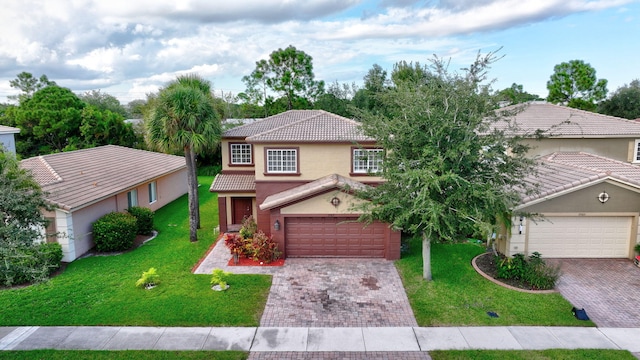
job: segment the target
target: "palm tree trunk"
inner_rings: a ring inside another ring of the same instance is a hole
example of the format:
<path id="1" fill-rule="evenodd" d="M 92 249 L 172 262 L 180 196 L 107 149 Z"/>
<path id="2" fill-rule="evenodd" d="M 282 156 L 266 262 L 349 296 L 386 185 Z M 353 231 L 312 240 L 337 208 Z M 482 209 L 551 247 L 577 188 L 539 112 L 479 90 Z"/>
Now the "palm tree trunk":
<path id="1" fill-rule="evenodd" d="M 196 216 L 198 204 L 197 201 L 197 182 L 194 182 L 194 169 L 195 165 L 193 161 L 191 148 L 187 146 L 184 149 L 187 171 L 188 193 L 189 218 L 190 238 L 190 242 L 197 242 L 197 221 Z"/>
<path id="2" fill-rule="evenodd" d="M 195 208 L 196 212 L 196 223 L 197 229 L 201 229 L 200 213 L 199 208 L 199 198 L 198 187 L 197 168 L 197 164 L 195 158 L 195 152 L 191 151 L 191 159 L 193 166 L 193 174 L 192 181 L 195 183 L 193 184 L 195 191 L 195 201 L 197 205 Z"/>
<path id="3" fill-rule="evenodd" d="M 431 241 L 427 236 L 425 232 L 422 232 L 422 246 L 423 268 L 423 278 L 427 281 L 432 281 L 431 260 L 430 254 L 431 252 Z"/>

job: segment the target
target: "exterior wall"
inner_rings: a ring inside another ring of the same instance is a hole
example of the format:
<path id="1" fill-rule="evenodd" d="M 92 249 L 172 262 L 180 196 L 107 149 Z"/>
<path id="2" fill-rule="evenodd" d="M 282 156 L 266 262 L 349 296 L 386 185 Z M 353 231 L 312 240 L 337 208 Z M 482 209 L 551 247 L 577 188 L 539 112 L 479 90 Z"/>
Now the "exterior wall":
<path id="1" fill-rule="evenodd" d="M 256 181 L 256 203 L 258 206 L 263 203 L 267 196 L 302 185 L 307 182 L 297 181 L 286 181 L 260 182 Z M 262 230 L 265 234 L 270 235 L 272 231 L 272 227 L 271 224 L 273 224 L 270 220 L 270 210 L 261 210 L 257 207 L 255 219 L 259 230 Z"/>
<path id="2" fill-rule="evenodd" d="M 363 201 L 338 190 L 334 190 L 329 192 L 282 208 L 280 212 L 284 215 L 297 214 L 307 215 L 308 214 L 322 214 L 326 215 L 337 214 L 349 214 L 358 215 L 361 213 L 350 208 L 353 206 Z M 332 205 L 331 200 L 335 197 L 340 200 L 340 204 L 337 206 Z"/>
<path id="3" fill-rule="evenodd" d="M 56 229 L 59 234 L 57 241 L 61 245 L 63 252 L 63 256 L 62 261 L 67 262 L 75 260 L 78 256 L 75 246 L 73 225 L 73 221 L 71 213 L 63 211 L 59 209 L 55 211 L 55 217 Z"/>
<path id="4" fill-rule="evenodd" d="M 14 134 L 12 133 L 8 133 L 10 134 L 0 134 L 0 147 L 4 147 L 7 151 L 14 154 L 16 153 L 15 142 Z"/>
<path id="5" fill-rule="evenodd" d="M 183 195 L 187 192 L 187 170 L 184 169 L 160 178 L 155 179 L 147 182 L 134 188 L 128 189 L 116 195 L 116 199 L 117 209 L 113 211 L 124 212 L 128 207 L 127 193 L 136 188 L 137 194 L 138 206 L 148 208 L 155 211 Z M 149 203 L 149 184 L 156 180 L 156 186 L 157 198 L 154 203 Z"/>
<path id="6" fill-rule="evenodd" d="M 373 182 L 378 182 L 383 181 L 381 177 L 370 176 L 366 174 L 358 175 L 350 175 L 352 170 L 352 152 L 353 144 L 292 144 L 278 144 L 274 145 L 254 144 L 254 157 L 256 181 L 291 181 L 293 176 L 300 181 L 312 181 L 331 174 L 337 174 L 360 181 Z M 299 175 L 265 175 L 266 168 L 265 165 L 265 148 L 298 148 Z"/>
<path id="7" fill-rule="evenodd" d="M 93 240 L 92 229 L 92 224 L 101 217 L 109 213 L 117 210 L 117 206 L 116 197 L 111 197 L 92 205 L 75 211 L 72 213 L 73 219 L 73 238 L 69 240 L 73 242 L 76 258 L 88 252 L 95 244 Z M 126 195 L 125 197 L 125 205 L 126 203 Z"/>
<path id="8" fill-rule="evenodd" d="M 635 138 L 610 138 L 600 139 L 584 138 L 580 139 L 560 138 L 548 138 L 540 140 L 523 140 L 523 143 L 527 144 L 533 147 L 527 155 L 533 157 L 546 155 L 555 152 L 567 152 L 580 151 L 599 155 L 621 161 L 627 162 L 631 160 Z"/>

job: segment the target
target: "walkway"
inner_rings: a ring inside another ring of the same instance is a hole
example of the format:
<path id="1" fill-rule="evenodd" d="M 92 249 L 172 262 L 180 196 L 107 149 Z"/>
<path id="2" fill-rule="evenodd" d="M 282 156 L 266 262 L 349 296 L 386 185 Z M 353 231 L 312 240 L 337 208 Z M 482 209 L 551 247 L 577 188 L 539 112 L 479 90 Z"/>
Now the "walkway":
<path id="1" fill-rule="evenodd" d="M 434 328 L 412 327 L 317 328 L 309 327 L 271 328 L 266 327 L 226 328 L 199 327 L 179 328 L 148 327 L 0 327 L 0 350 L 61 349 L 122 350 L 129 349 L 150 350 L 238 350 L 267 355 L 271 353 L 308 353 L 341 352 L 355 354 L 384 352 L 387 356 L 392 352 L 414 353 L 417 357 L 423 352 L 434 350 L 471 349 L 534 350 L 557 348 L 566 349 L 586 348 L 621 349 L 636 353 L 640 352 L 640 328 L 530 327 L 442 327 Z"/>

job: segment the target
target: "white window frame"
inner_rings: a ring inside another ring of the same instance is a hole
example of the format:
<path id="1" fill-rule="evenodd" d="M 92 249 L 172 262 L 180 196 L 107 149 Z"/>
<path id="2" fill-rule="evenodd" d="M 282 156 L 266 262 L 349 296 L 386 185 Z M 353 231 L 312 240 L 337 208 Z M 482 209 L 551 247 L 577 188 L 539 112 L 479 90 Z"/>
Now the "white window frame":
<path id="1" fill-rule="evenodd" d="M 253 154 L 252 153 L 252 145 L 243 143 L 231 143 L 230 146 L 230 154 L 231 164 L 236 165 L 249 165 L 253 163 L 252 158 Z"/>
<path id="2" fill-rule="evenodd" d="M 289 174 L 298 172 L 298 149 L 290 149 L 285 148 L 281 149 L 266 149 L 266 172 L 270 174 Z"/>
<path id="3" fill-rule="evenodd" d="M 382 168 L 383 154 L 383 149 L 372 149 L 354 148 L 352 154 L 352 159 L 353 173 L 364 174 L 373 173 L 377 173 L 381 172 Z"/>
<path id="4" fill-rule="evenodd" d="M 148 183 L 149 200 L 149 204 L 152 204 L 156 202 L 157 200 L 157 185 L 156 181 L 155 181 Z"/>
<path id="5" fill-rule="evenodd" d="M 137 189 L 133 189 L 128 192 L 127 191 L 128 208 L 134 207 L 139 205 L 138 204 Z"/>
<path id="6" fill-rule="evenodd" d="M 636 139 L 634 143 L 633 157 L 632 162 L 635 163 L 640 163 L 640 139 Z"/>

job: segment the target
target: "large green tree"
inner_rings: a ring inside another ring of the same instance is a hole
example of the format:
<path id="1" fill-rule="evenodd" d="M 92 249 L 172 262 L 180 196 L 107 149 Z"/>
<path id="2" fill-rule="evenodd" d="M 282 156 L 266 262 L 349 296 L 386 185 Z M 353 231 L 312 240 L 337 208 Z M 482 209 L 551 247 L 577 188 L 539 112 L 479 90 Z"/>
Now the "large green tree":
<path id="1" fill-rule="evenodd" d="M 527 93 L 529 92 L 524 91 L 523 85 L 514 83 L 509 87 L 501 90 L 496 93 L 496 97 L 498 102 L 505 106 L 519 104 L 539 100 L 543 100 L 538 95 Z"/>
<path id="2" fill-rule="evenodd" d="M 598 112 L 604 114 L 633 120 L 634 119 L 640 119 L 640 80 L 634 79 L 629 85 L 625 85 L 619 88 L 606 100 L 600 103 L 598 107 Z"/>
<path id="3" fill-rule="evenodd" d="M 557 104 L 559 103 L 571 107 L 591 111 L 595 111 L 598 102 L 606 98 L 607 92 L 607 79 L 597 79 L 596 74 L 596 70 L 589 64 L 581 60 L 573 60 L 559 64 L 554 67 L 554 72 L 547 83 L 548 94 L 547 101 Z"/>
<path id="4" fill-rule="evenodd" d="M 364 77 L 364 86 L 355 92 L 353 99 L 353 104 L 356 108 L 364 110 L 376 111 L 380 110 L 379 107 L 380 104 L 376 98 L 387 89 L 389 85 L 387 77 L 387 73 L 379 64 L 374 64 Z"/>
<path id="5" fill-rule="evenodd" d="M 362 221 L 382 220 L 409 233 L 421 236 L 423 241 L 424 278 L 431 281 L 430 246 L 431 242 L 452 242 L 464 239 L 470 234 L 489 233 L 499 218 L 506 218 L 518 201 L 524 178 L 534 170 L 533 161 L 525 157 L 526 147 L 521 145 L 516 137 L 506 136 L 502 131 L 492 130 L 491 125 L 500 119 L 495 111 L 495 103 L 485 82 L 487 70 L 496 57 L 491 53 L 485 56 L 479 56 L 475 62 L 461 74 L 449 72 L 444 61 L 436 57 L 426 69 L 429 81 L 404 81 L 389 89 L 379 99 L 387 110 L 387 114 L 364 112 L 360 115 L 365 133 L 374 138 L 385 151 L 382 175 L 386 181 L 378 186 L 356 194 L 364 199 Z"/>
<path id="6" fill-rule="evenodd" d="M 124 118 L 128 118 L 129 114 L 127 110 L 120 102 L 116 97 L 107 93 L 104 93 L 99 90 L 93 90 L 83 93 L 85 94 L 80 95 L 80 99 L 84 101 L 86 104 L 91 105 L 100 110 L 108 110 L 113 113 L 118 114 Z"/>
<path id="7" fill-rule="evenodd" d="M 146 139 L 148 147 L 170 153 L 183 153 L 186 160 L 188 180 L 188 197 L 190 220 L 190 241 L 197 242 L 197 230 L 199 226 L 199 219 L 198 186 L 196 172 L 196 154 L 214 150 L 218 146 L 221 136 L 221 127 L 212 96 L 210 82 L 197 75 L 181 75 L 160 91 L 146 119 L 147 135 Z"/>
<path id="8" fill-rule="evenodd" d="M 46 248 L 40 245 L 37 240 L 41 238 L 41 231 L 47 226 L 47 221 L 41 213 L 42 209 L 52 210 L 51 205 L 46 202 L 45 195 L 30 173 L 20 168 L 18 162 L 13 155 L 0 150 L 0 284 L 9 286 L 16 283 L 39 281 L 45 279 L 53 267 L 57 267 L 59 263 L 51 263 L 51 259 L 43 254 Z"/>
<path id="9" fill-rule="evenodd" d="M 57 85 L 54 81 L 50 81 L 46 75 L 42 75 L 38 78 L 34 77 L 31 73 L 27 72 L 22 72 L 17 75 L 16 79 L 9 81 L 10 86 L 17 89 L 21 91 L 21 94 L 8 96 L 9 99 L 16 100 L 21 103 L 23 101 L 30 98 L 34 93 L 44 87 Z"/>
<path id="10" fill-rule="evenodd" d="M 271 90 L 286 99 L 288 110 L 294 109 L 295 102 L 297 97 L 305 98 L 310 103 L 314 102 L 317 97 L 324 92 L 324 82 L 315 80 L 312 57 L 291 45 L 285 49 L 279 49 L 271 53 L 268 60 L 261 60 L 256 63 L 256 67 L 252 73 L 242 79 L 247 87 L 245 94 L 254 101 L 261 102 L 266 102 L 269 96 L 266 90 Z"/>

